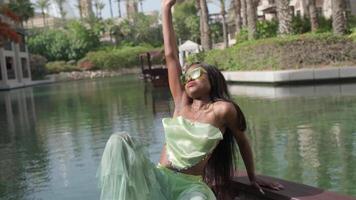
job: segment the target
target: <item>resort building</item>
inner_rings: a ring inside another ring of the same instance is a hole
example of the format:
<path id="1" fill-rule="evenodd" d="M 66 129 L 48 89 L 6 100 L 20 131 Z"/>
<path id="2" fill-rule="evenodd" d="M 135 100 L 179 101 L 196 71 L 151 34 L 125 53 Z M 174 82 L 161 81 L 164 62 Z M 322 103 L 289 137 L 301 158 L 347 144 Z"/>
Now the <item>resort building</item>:
<path id="1" fill-rule="evenodd" d="M 257 8 L 258 16 L 261 19 L 272 20 L 270 19 L 276 18 L 277 13 L 276 12 L 276 5 L 275 0 L 260 0 L 259 4 Z M 291 11 L 292 11 L 294 15 L 298 15 L 303 16 L 308 15 L 308 0 L 292 0 L 290 1 Z M 333 0 L 316 0 L 316 5 L 318 14 L 327 18 L 328 18 L 332 17 L 332 10 L 331 1 Z M 346 0 L 346 7 L 348 12 L 352 15 L 356 15 L 356 0 Z"/>
<path id="2" fill-rule="evenodd" d="M 24 26 L 26 29 L 37 28 L 54 27 L 61 21 L 61 19 L 51 16 L 47 14 L 46 13 L 44 18 L 41 13 L 37 13 L 37 12 L 33 15 L 35 16 L 31 18 L 26 22 L 25 21 Z"/>
<path id="3" fill-rule="evenodd" d="M 21 42 L 16 43 L 9 41 L 0 41 L 0 90 L 9 89 L 20 87 L 23 87 L 27 85 L 31 84 L 31 75 L 29 63 L 29 55 L 27 47 L 25 43 L 25 33 L 23 29 L 19 29 L 13 24 L 14 28 L 22 38 Z M 1 20 L 9 24 L 13 23 L 4 16 L 0 14 Z"/>

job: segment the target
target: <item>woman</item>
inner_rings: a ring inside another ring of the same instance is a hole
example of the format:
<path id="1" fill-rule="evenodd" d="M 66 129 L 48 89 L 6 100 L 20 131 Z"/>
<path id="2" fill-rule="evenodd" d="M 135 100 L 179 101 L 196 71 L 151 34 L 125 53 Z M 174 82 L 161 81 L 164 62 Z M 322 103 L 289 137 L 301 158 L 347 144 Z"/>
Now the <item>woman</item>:
<path id="1" fill-rule="evenodd" d="M 165 132 L 166 143 L 163 148 L 159 165 L 155 167 L 147 158 L 141 144 L 128 135 L 122 134 L 112 134 L 105 148 L 99 172 L 100 182 L 102 188 L 101 199 L 119 199 L 140 200 L 144 199 L 165 200 L 197 200 L 232 199 L 227 190 L 234 171 L 236 162 L 235 147 L 237 143 L 249 177 L 251 184 L 263 193 L 260 185 L 279 190 L 282 186 L 278 184 L 268 183 L 260 180 L 255 176 L 252 152 L 245 134 L 246 124 L 244 116 L 240 109 L 230 98 L 224 77 L 218 69 L 209 65 L 196 63 L 188 67 L 183 75 L 179 62 L 175 35 L 173 30 L 171 9 L 176 0 L 164 0 L 162 4 L 163 30 L 165 54 L 168 70 L 170 90 L 174 100 L 175 108 L 173 118 L 162 119 Z"/>

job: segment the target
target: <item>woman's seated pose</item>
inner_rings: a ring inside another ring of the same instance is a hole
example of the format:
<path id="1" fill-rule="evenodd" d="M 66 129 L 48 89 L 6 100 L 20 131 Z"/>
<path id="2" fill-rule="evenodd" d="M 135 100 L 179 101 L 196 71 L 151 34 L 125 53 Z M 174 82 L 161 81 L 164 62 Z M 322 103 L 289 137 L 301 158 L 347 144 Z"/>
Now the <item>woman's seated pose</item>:
<path id="1" fill-rule="evenodd" d="M 199 200 L 232 199 L 228 192 L 229 184 L 235 170 L 237 161 L 236 154 L 238 147 L 246 168 L 250 183 L 262 193 L 261 185 L 278 190 L 283 187 L 277 183 L 268 183 L 257 178 L 254 171 L 254 163 L 251 148 L 244 132 L 246 128 L 245 118 L 238 105 L 231 100 L 224 77 L 216 67 L 207 64 L 195 63 L 186 68 L 184 74 L 179 63 L 175 34 L 173 29 L 171 9 L 176 0 L 162 0 L 162 16 L 164 43 L 166 62 L 168 69 L 170 91 L 173 97 L 175 108 L 173 118 L 166 118 L 162 120 L 165 133 L 165 143 L 161 155 L 160 163 L 156 166 L 149 161 L 142 145 L 133 138 L 125 134 L 112 134 L 105 148 L 99 171 L 100 184 L 102 188 L 101 199 L 138 200 Z"/>

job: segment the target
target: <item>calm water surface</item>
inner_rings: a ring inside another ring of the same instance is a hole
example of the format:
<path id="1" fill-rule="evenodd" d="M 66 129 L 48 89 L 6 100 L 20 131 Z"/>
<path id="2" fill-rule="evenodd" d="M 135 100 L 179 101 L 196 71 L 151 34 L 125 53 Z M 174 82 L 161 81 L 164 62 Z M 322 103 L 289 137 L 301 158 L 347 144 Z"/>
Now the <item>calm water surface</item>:
<path id="1" fill-rule="evenodd" d="M 122 131 L 145 138 L 152 161 L 157 162 L 164 138 L 161 118 L 170 116 L 172 112 L 172 104 L 168 89 L 155 89 L 132 76 L 88 81 L 81 81 L 64 83 L 13 90 L 9 92 L 0 92 L 0 199 L 99 199 L 100 192 L 97 188 L 96 171 L 105 143 L 112 132 Z M 231 91 L 248 119 L 248 133 L 256 158 L 256 168 L 259 173 L 307 184 L 356 197 L 356 84 L 274 88 L 267 88 L 231 86 Z"/>

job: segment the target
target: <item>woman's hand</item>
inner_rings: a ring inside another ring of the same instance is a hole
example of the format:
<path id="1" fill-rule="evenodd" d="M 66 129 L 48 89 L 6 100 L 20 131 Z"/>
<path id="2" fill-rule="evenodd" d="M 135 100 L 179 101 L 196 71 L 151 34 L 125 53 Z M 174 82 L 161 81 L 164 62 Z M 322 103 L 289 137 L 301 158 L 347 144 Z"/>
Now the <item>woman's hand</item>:
<path id="1" fill-rule="evenodd" d="M 173 6 L 176 2 L 176 0 L 163 0 L 162 3 L 162 7 L 167 8 L 171 9 L 170 8 L 172 7 L 173 7 Z"/>
<path id="2" fill-rule="evenodd" d="M 283 185 L 277 182 L 272 182 L 266 181 L 262 179 L 256 177 L 254 180 L 250 181 L 252 186 L 259 190 L 262 194 L 265 194 L 263 190 L 262 191 L 262 187 L 263 187 L 279 191 L 280 190 L 284 189 Z"/>

